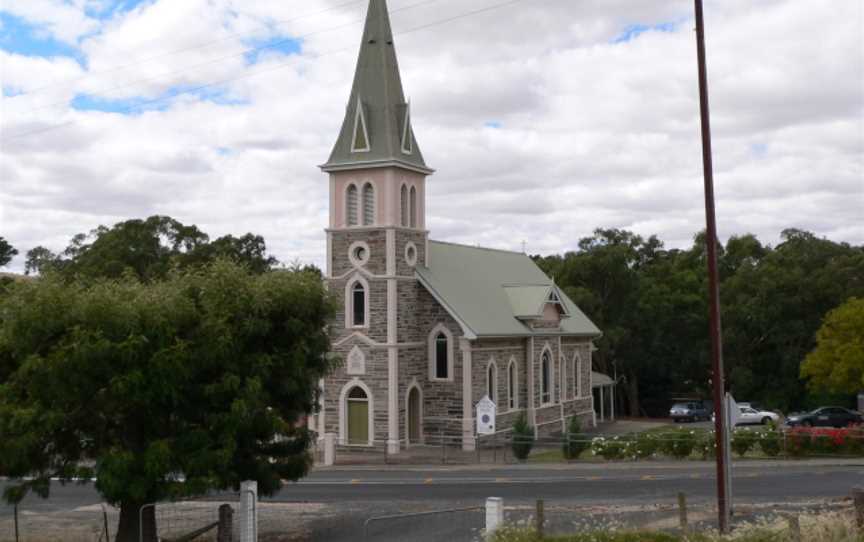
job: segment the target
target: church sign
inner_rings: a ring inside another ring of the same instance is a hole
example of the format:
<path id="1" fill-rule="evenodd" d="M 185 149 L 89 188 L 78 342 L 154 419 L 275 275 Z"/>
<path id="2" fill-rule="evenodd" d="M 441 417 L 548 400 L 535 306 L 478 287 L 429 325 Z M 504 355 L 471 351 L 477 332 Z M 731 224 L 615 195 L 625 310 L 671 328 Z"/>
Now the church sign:
<path id="1" fill-rule="evenodd" d="M 488 396 L 485 395 L 476 405 L 477 433 L 479 435 L 489 435 L 495 433 L 496 405 Z"/>

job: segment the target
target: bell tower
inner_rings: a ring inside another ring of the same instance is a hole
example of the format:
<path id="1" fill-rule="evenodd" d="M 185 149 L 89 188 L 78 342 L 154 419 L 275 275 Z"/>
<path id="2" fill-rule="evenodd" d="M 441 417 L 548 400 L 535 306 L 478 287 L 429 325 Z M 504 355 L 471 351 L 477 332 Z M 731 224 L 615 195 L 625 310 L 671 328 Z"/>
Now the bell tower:
<path id="1" fill-rule="evenodd" d="M 363 344 L 356 345 L 365 360 L 363 370 L 368 378 L 386 384 L 386 388 L 370 390 L 374 397 L 376 414 L 386 411 L 386 434 L 371 434 L 370 441 L 386 440 L 388 453 L 398 453 L 400 444 L 399 401 L 399 292 L 406 288 L 416 288 L 413 266 L 427 264 L 427 232 L 425 226 L 425 181 L 434 172 L 426 165 L 412 128 L 410 104 L 405 99 L 400 76 L 386 0 L 370 0 L 353 84 L 339 135 L 328 161 L 319 167 L 329 175 L 329 226 L 327 230 L 327 280 L 330 291 L 344 298 L 344 309 L 337 317 L 336 328 L 340 337 L 361 336 Z M 374 423 L 370 431 L 377 432 L 378 423 Z M 387 409 L 378 409 L 383 402 Z M 364 375 L 352 375 L 361 380 Z"/>

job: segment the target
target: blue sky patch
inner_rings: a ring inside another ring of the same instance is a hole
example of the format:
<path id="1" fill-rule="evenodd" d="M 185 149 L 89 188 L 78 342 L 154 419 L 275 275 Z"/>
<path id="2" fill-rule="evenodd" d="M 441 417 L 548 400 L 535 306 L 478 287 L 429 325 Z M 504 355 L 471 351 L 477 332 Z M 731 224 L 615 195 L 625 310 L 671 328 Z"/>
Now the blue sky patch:
<path id="1" fill-rule="evenodd" d="M 286 56 L 302 54 L 303 39 L 282 35 L 265 39 L 255 40 L 245 40 L 244 45 L 249 49 L 244 55 L 247 65 L 256 64 L 262 56 L 275 53 L 280 53 Z"/>
<path id="2" fill-rule="evenodd" d="M 21 18 L 4 12 L 0 12 L 0 49 L 8 52 L 26 56 L 45 57 L 68 57 L 74 59 L 82 66 L 86 66 L 86 58 L 78 48 L 55 39 L 48 31 Z"/>
<path id="3" fill-rule="evenodd" d="M 168 110 L 177 98 L 191 96 L 200 101 L 208 101 L 220 105 L 230 106 L 247 105 L 249 101 L 232 98 L 224 88 L 212 87 L 202 88 L 191 86 L 179 86 L 169 89 L 157 97 L 150 98 L 134 97 L 136 98 L 109 99 L 86 94 L 78 94 L 71 102 L 71 108 L 81 111 L 97 111 L 129 115 L 133 115 L 148 111 L 163 111 Z"/>
<path id="4" fill-rule="evenodd" d="M 764 157 L 768 152 L 769 147 L 767 143 L 755 143 L 750 145 L 750 149 L 752 154 L 757 157 Z"/>
<path id="5" fill-rule="evenodd" d="M 92 5 L 85 7 L 85 12 L 87 16 L 101 20 L 111 19 L 116 14 L 130 11 L 142 4 L 149 4 L 154 0 L 116 0 L 102 9 L 98 9 Z"/>
<path id="6" fill-rule="evenodd" d="M 675 32 L 679 23 L 674 21 L 670 21 L 652 25 L 636 24 L 627 25 L 622 32 L 611 40 L 609 41 L 614 44 L 625 43 L 634 40 L 646 32 L 664 32 L 668 33 Z"/>
<path id="7" fill-rule="evenodd" d="M 503 125 L 500 121 L 487 121 L 484 125 L 485 127 L 495 129 L 500 129 L 504 126 Z"/>

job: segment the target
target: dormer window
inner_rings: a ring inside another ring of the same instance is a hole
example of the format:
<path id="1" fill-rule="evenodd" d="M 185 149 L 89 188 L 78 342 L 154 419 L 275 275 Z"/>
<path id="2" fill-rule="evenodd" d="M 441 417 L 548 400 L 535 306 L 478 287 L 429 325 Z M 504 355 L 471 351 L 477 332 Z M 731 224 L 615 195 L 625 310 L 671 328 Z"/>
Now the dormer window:
<path id="1" fill-rule="evenodd" d="M 359 152 L 367 152 L 371 150 L 365 114 L 362 102 L 358 96 L 356 107 L 356 111 L 355 115 L 351 151 L 352 153 Z"/>

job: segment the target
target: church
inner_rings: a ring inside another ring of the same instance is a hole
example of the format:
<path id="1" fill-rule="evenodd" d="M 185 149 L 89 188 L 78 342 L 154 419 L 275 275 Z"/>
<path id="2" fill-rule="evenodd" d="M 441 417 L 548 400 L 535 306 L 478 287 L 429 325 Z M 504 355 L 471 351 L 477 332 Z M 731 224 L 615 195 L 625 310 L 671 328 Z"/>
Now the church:
<path id="1" fill-rule="evenodd" d="M 562 432 L 572 416 L 579 416 L 584 428 L 593 422 L 591 369 L 592 341 L 600 336 L 600 331 L 561 290 L 523 253 L 430 240 L 426 219 L 426 181 L 435 172 L 426 163 L 413 130 L 412 110 L 403 92 L 386 0 L 370 0 L 356 71 L 341 131 L 328 161 L 320 167 L 329 177 L 329 226 L 326 230 L 326 282 L 329 290 L 343 301 L 332 328 L 334 353 L 342 362 L 322 383 L 320 410 L 309 422 L 319 434 L 334 433 L 340 446 L 361 447 L 384 446 L 390 455 L 443 434 L 470 451 L 476 446 L 475 404 L 487 395 L 496 405 L 496 433 L 507 434 L 522 413 L 539 434 Z"/>

